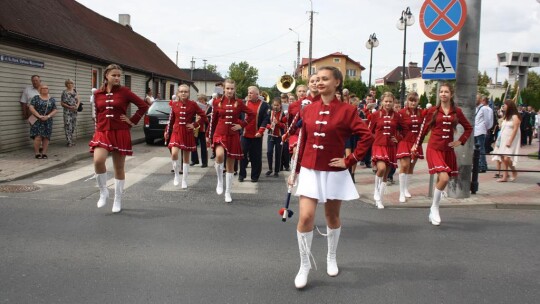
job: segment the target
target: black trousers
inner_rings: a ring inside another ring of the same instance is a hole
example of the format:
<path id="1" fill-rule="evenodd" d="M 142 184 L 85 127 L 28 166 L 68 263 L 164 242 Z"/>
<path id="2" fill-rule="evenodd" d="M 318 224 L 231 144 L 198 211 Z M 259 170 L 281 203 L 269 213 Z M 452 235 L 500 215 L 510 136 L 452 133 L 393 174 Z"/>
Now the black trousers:
<path id="1" fill-rule="evenodd" d="M 239 177 L 247 178 L 246 169 L 249 161 L 251 164 L 251 180 L 258 180 L 260 176 L 262 169 L 262 147 L 263 137 L 257 138 L 246 138 L 242 136 L 241 139 L 241 143 L 244 156 L 240 163 Z"/>
<path id="2" fill-rule="evenodd" d="M 271 172 L 272 170 L 276 173 L 278 173 L 281 169 L 281 157 L 283 145 L 282 147 L 281 142 L 281 137 L 268 136 L 267 143 L 267 155 L 268 167 Z M 275 167 L 273 167 L 273 161 L 275 158 Z"/>
<path id="3" fill-rule="evenodd" d="M 282 147 L 282 157 L 281 159 L 282 169 L 289 170 L 290 164 L 289 141 L 284 141 Z"/>
<path id="4" fill-rule="evenodd" d="M 208 155 L 207 151 L 205 133 L 203 132 L 199 132 L 198 137 L 195 138 L 196 146 L 200 146 L 201 152 L 201 161 L 202 165 L 207 165 L 208 163 Z M 199 163 L 199 159 L 197 150 L 191 152 L 191 161 L 194 163 Z"/>

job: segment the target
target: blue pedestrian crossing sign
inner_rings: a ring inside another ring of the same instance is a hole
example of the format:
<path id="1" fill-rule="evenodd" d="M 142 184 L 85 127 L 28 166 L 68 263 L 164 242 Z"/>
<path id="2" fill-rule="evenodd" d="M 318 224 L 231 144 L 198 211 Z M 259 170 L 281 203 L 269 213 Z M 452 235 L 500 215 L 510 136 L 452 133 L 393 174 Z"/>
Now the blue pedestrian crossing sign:
<path id="1" fill-rule="evenodd" d="M 422 75 L 422 79 L 456 79 L 456 72 L 458 41 L 456 40 L 444 40 L 446 41 L 425 42 L 424 46 Z"/>

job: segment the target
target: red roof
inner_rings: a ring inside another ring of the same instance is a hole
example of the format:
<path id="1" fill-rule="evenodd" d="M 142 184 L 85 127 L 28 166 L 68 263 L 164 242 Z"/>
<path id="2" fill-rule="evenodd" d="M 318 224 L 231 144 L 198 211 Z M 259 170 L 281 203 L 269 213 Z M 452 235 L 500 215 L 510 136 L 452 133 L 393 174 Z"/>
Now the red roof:
<path id="1" fill-rule="evenodd" d="M 73 0 L 57 0 L 53 1 L 33 0 L 3 0 L 0 11 L 0 39 L 7 37 L 14 40 L 20 40 L 53 49 L 73 54 L 106 64 L 111 63 L 117 63 L 127 68 L 179 80 L 187 80 L 190 78 L 180 70 L 169 57 L 162 52 L 155 43 L 138 34 L 128 27 L 102 16 Z"/>
<path id="2" fill-rule="evenodd" d="M 365 66 L 364 68 L 360 63 L 360 62 L 352 60 L 349 56 L 344 54 L 340 52 L 337 52 L 330 54 L 320 58 L 312 58 L 312 64 L 323 59 L 330 57 L 343 57 L 347 59 L 350 62 L 354 64 L 358 65 L 361 70 L 365 70 Z M 302 61 L 300 67 L 307 66 L 309 63 L 309 58 L 302 58 Z"/>

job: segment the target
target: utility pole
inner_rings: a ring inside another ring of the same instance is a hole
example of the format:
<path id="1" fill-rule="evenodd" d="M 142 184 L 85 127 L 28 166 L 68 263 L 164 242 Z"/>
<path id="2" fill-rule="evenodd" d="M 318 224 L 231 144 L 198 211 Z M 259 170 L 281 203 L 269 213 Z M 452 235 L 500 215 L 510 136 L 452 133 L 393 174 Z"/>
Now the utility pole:
<path id="1" fill-rule="evenodd" d="M 297 73 L 296 73 L 298 66 L 300 63 L 300 43 L 301 43 L 299 39 L 299 34 L 291 28 L 289 28 L 289 30 L 297 34 L 297 59 L 296 63 L 294 67 L 294 76 L 297 77 Z"/>
<path id="2" fill-rule="evenodd" d="M 312 0 L 310 0 L 311 5 L 310 16 L 310 31 L 309 50 L 309 56 L 308 73 L 308 79 L 310 75 L 311 77 L 312 69 L 312 51 L 313 31 L 313 5 Z"/>
<path id="3" fill-rule="evenodd" d="M 178 67 L 178 63 L 179 49 L 179 43 L 177 44 L 176 57 L 176 64 Z"/>
<path id="4" fill-rule="evenodd" d="M 456 73 L 456 83 L 454 99 L 457 105 L 461 107 L 466 117 L 472 125 L 474 125 L 475 107 L 476 96 L 478 87 L 478 74 L 479 52 L 481 9 L 481 0 L 467 0 L 467 14 L 465 23 L 459 34 L 458 53 L 458 59 Z M 465 146 L 456 147 L 455 151 L 459 168 L 459 175 L 457 179 L 451 179 L 446 190 L 451 198 L 468 198 L 471 194 L 471 182 L 474 140 L 472 133 Z"/>
<path id="5" fill-rule="evenodd" d="M 207 60 L 205 59 L 203 59 L 204 76 L 205 91 L 205 95 L 207 95 L 207 89 L 206 74 L 206 66 Z"/>
<path id="6" fill-rule="evenodd" d="M 191 66 L 191 75 L 190 80 L 193 80 L 193 73 L 195 66 L 195 61 L 193 56 L 192 55 Z"/>

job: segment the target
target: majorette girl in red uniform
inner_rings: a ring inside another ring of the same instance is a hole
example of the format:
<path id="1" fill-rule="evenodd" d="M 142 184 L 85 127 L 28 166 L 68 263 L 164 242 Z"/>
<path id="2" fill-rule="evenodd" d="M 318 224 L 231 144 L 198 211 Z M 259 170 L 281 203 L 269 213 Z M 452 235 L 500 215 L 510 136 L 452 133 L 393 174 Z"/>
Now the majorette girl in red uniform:
<path id="1" fill-rule="evenodd" d="M 195 101 L 189 100 L 190 91 L 189 86 L 183 84 L 178 87 L 177 94 L 178 101 L 169 103 L 171 110 L 167 127 L 165 133 L 167 138 L 169 133 L 168 130 L 172 127 L 168 148 L 171 149 L 171 158 L 173 162 L 174 177 L 173 184 L 177 186 L 180 180 L 180 176 L 179 172 L 180 168 L 178 157 L 180 150 L 184 151 L 183 158 L 182 171 L 183 171 L 181 188 L 186 190 L 189 171 L 190 156 L 192 151 L 196 151 L 197 148 L 194 135 L 194 129 L 199 127 L 207 122 L 206 113 L 198 105 Z M 199 115 L 200 120 L 195 123 L 196 115 Z"/>
<path id="2" fill-rule="evenodd" d="M 220 99 L 216 99 L 213 104 L 213 109 L 211 121 L 211 129 L 209 133 L 214 136 L 211 140 L 213 149 L 215 149 L 216 158 L 214 164 L 217 176 L 217 184 L 216 191 L 218 195 L 223 193 L 223 165 L 226 153 L 227 158 L 226 163 L 225 198 L 225 202 L 233 202 L 230 194 L 234 168 L 234 163 L 235 159 L 239 160 L 243 158 L 243 154 L 240 141 L 240 135 L 239 131 L 255 118 L 255 113 L 246 106 L 241 99 L 235 98 L 235 81 L 227 78 L 224 82 L 224 96 Z M 245 113 L 245 121 L 240 118 L 241 113 Z"/>
<path id="3" fill-rule="evenodd" d="M 450 178 L 458 175 L 458 167 L 454 148 L 464 144 L 472 133 L 472 127 L 460 108 L 455 105 L 453 98 L 454 94 L 453 88 L 450 84 L 446 83 L 440 86 L 439 93 L 440 101 L 438 105 L 430 109 L 427 115 L 425 124 L 417 142 L 411 149 L 411 153 L 416 153 L 418 147 L 429 130 L 432 130 L 426 151 L 426 157 L 430 174 L 437 174 L 437 180 L 434 193 L 433 200 L 428 219 L 434 225 L 438 226 L 441 222 L 439 211 L 439 203 L 443 192 Z M 458 140 L 454 141 L 454 135 L 458 124 L 462 125 L 465 130 Z"/>
<path id="4" fill-rule="evenodd" d="M 408 131 L 403 131 L 403 139 L 398 144 L 396 158 L 399 159 L 399 166 L 400 170 L 399 177 L 399 184 L 400 190 L 399 203 L 405 203 L 406 199 L 412 197 L 408 189 L 408 186 L 416 163 L 413 159 L 424 159 L 422 145 L 418 145 L 415 155 L 411 155 L 411 148 L 416 142 L 424 121 L 423 111 L 418 108 L 419 97 L 416 92 L 410 92 L 407 96 L 405 103 L 405 108 L 400 111 L 405 123 L 409 127 Z"/>
<path id="5" fill-rule="evenodd" d="M 109 154 L 112 153 L 112 157 L 114 169 L 115 185 L 115 190 L 114 203 L 111 212 L 116 213 L 121 211 L 121 203 L 125 180 L 125 172 L 124 168 L 126 155 L 133 155 L 131 139 L 130 128 L 137 124 L 147 111 L 148 107 L 145 101 L 138 97 L 127 88 L 120 85 L 120 80 L 122 76 L 122 71 L 121 67 L 115 64 L 111 64 L 105 70 L 103 76 L 104 81 L 100 89 L 94 93 L 95 111 L 95 132 L 92 139 L 89 144 L 91 153 L 93 153 L 93 157 L 97 184 L 100 190 L 100 198 L 97 204 L 98 209 L 105 206 L 109 193 L 107 186 L 107 176 L 105 162 Z M 139 108 L 132 117 L 127 117 L 126 113 L 131 102 Z"/>
<path id="6" fill-rule="evenodd" d="M 397 143 L 401 140 L 401 136 L 397 129 L 407 131 L 408 127 L 405 124 L 401 114 L 394 111 L 394 95 L 388 91 L 381 95 L 381 103 L 382 109 L 372 114 L 370 120 L 369 126 L 375 137 L 372 148 L 372 165 L 377 167 L 375 179 L 374 194 L 374 198 L 377 208 L 382 209 L 384 208 L 382 201 L 383 196 L 386 185 L 387 177 L 392 167 L 397 168 L 397 162 L 396 157 Z"/>
<path id="7" fill-rule="evenodd" d="M 297 227 L 297 236 L 301 262 L 300 268 L 295 280 L 295 286 L 300 289 L 306 286 L 311 264 L 309 258 L 311 251 L 315 213 L 318 202 L 324 204 L 327 226 L 327 239 L 328 243 L 327 262 L 327 275 L 336 276 L 339 272 L 336 260 L 336 252 L 341 230 L 341 224 L 339 216 L 342 200 L 352 200 L 359 197 L 347 168 L 362 159 L 373 140 L 371 133 L 364 122 L 360 119 L 354 106 L 344 103 L 336 98 L 335 93 L 343 89 L 343 76 L 337 68 L 331 67 L 322 67 L 317 74 L 319 79 L 317 85 L 322 100 L 305 107 L 302 114 L 302 125 L 298 150 L 298 165 L 295 171 L 299 171 L 296 196 L 300 196 L 299 203 L 299 221 Z M 348 157 L 343 158 L 345 142 L 353 134 L 358 134 L 360 139 L 356 148 Z M 296 175 L 294 171 L 288 179 L 289 185 L 293 185 Z"/>

